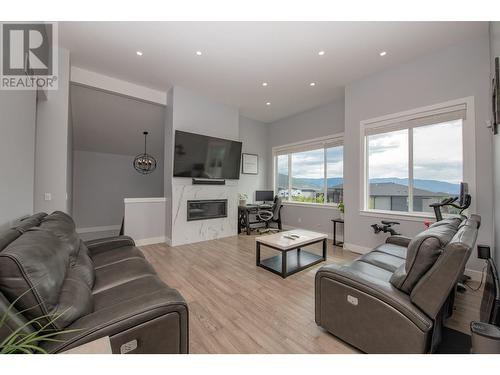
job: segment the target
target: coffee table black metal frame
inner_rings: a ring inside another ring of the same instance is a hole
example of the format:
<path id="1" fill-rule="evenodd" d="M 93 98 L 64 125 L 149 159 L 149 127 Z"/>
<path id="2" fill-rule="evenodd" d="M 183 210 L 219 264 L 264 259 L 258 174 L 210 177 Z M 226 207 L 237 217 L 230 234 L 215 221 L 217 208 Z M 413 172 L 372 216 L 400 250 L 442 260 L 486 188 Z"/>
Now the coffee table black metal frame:
<path id="1" fill-rule="evenodd" d="M 256 241 L 256 265 L 269 271 L 281 276 L 283 278 L 287 277 L 321 262 L 326 261 L 327 257 L 327 238 L 322 239 L 311 242 L 286 249 L 282 249 L 274 246 Z M 261 245 L 281 252 L 281 254 L 267 259 L 261 260 Z M 311 245 L 322 242 L 322 256 L 302 249 L 302 247 Z"/>

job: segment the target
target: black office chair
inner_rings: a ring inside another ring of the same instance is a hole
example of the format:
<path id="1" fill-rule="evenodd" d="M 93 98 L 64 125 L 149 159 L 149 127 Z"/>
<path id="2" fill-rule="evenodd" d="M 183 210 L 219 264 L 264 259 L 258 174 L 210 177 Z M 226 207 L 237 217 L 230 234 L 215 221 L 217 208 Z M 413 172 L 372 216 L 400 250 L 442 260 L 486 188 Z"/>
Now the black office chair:
<path id="1" fill-rule="evenodd" d="M 258 220 L 265 223 L 265 228 L 260 228 L 258 233 L 277 232 L 282 230 L 281 216 L 282 198 L 277 196 L 275 196 L 272 208 L 269 210 L 260 209 L 257 213 L 256 216 Z M 272 228 L 268 225 L 273 222 L 277 223 L 278 228 Z"/>

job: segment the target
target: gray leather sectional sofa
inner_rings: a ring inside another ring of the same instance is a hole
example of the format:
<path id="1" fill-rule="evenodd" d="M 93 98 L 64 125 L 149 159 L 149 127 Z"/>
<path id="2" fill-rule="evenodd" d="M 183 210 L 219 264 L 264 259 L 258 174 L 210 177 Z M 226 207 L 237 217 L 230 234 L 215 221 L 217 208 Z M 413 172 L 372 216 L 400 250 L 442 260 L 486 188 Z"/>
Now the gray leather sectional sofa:
<path id="1" fill-rule="evenodd" d="M 7 319 L 0 329 L 0 342 L 15 329 L 22 326 L 29 320 L 39 318 L 40 324 L 47 324 L 46 331 L 76 330 L 71 333 L 62 334 L 57 337 L 61 342 L 44 342 L 40 344 L 47 352 L 58 353 L 105 336 L 109 336 L 113 353 L 128 351 L 132 353 L 188 353 L 188 307 L 182 296 L 162 282 L 130 237 L 123 236 L 84 242 L 76 235 L 74 222 L 71 217 L 61 212 L 55 212 L 49 215 L 43 213 L 34 215 L 22 221 L 18 226 L 0 234 L 0 317 L 7 313 Z M 45 316 L 58 316 L 53 323 L 48 322 Z M 33 332 L 33 327 L 28 325 L 22 329 L 26 332 Z M 17 299 L 14 310 L 8 310 L 8 306 Z"/>
<path id="2" fill-rule="evenodd" d="M 441 330 L 444 319 L 451 314 L 455 288 L 476 241 L 480 220 L 480 216 L 472 215 L 470 219 L 448 219 L 435 223 L 412 239 L 400 236 L 389 237 L 386 242 L 353 262 L 343 265 L 333 264 L 319 268 L 315 280 L 315 315 L 316 323 L 334 335 L 366 353 L 426 353 L 435 351 L 441 339 Z"/>

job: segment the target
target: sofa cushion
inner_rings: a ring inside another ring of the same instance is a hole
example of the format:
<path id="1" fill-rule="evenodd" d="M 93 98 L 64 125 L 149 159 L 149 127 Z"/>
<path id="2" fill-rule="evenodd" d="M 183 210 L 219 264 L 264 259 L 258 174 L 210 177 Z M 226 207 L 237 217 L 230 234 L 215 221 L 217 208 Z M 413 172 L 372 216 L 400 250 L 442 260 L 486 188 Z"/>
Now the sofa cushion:
<path id="1" fill-rule="evenodd" d="M 144 255 L 142 253 L 137 247 L 133 246 L 122 246 L 124 247 L 115 248 L 104 251 L 98 252 L 92 255 L 92 259 L 96 269 L 112 264 L 124 261 L 128 259 L 135 258 L 144 259 Z"/>
<path id="2" fill-rule="evenodd" d="M 79 277 L 82 281 L 86 283 L 91 290 L 95 281 L 95 274 L 94 267 L 87 248 L 76 232 L 75 224 L 72 218 L 68 215 L 60 211 L 55 211 L 52 214 L 45 216 L 39 226 L 40 230 L 47 230 L 55 234 L 60 239 L 64 246 L 63 248 L 69 255 L 70 267 L 74 269 L 74 277 Z"/>
<path id="3" fill-rule="evenodd" d="M 375 250 L 360 258 L 360 261 L 368 263 L 384 269 L 388 271 L 393 272 L 400 266 L 405 263 L 405 259 L 381 252 Z"/>
<path id="4" fill-rule="evenodd" d="M 112 288 L 130 281 L 138 279 L 147 275 L 156 275 L 155 271 L 149 263 L 145 259 L 137 258 L 131 258 L 120 262 L 104 266 L 96 270 L 96 279 L 93 291 L 94 294 L 100 293 L 104 290 Z"/>
<path id="5" fill-rule="evenodd" d="M 407 253 L 407 247 L 404 247 L 390 243 L 385 243 L 378 246 L 373 250 L 379 252 L 380 252 L 392 255 L 398 257 L 402 259 L 406 259 Z"/>
<path id="6" fill-rule="evenodd" d="M 77 277 L 70 267 L 69 253 L 65 250 L 67 246 L 58 236 L 47 230 L 42 230 L 37 227 L 33 227 L 7 246 L 0 254 L 0 291 L 11 301 L 21 297 L 16 305 L 19 310 L 26 310 L 25 315 L 30 319 L 39 318 L 42 324 L 48 324 L 47 316 L 59 317 L 49 327 L 57 329 L 62 329 L 78 318 L 88 313 L 92 308 L 92 297 L 90 288 Z"/>
<path id="7" fill-rule="evenodd" d="M 144 295 L 158 291 L 167 287 L 156 275 L 143 275 L 142 277 L 128 281 L 122 284 L 102 290 L 94 295 L 94 311 L 97 311 L 108 308 L 116 304 L 121 303 L 133 298 L 138 295 Z"/>
<path id="8" fill-rule="evenodd" d="M 406 262 L 403 269 L 402 265 L 396 270 L 391 278 L 391 283 L 396 287 L 402 291 L 409 294 L 420 279 L 432 266 L 436 262 L 444 247 L 453 237 L 457 231 L 459 223 L 455 220 L 449 220 L 437 225 L 433 226 L 414 237 L 408 246 Z"/>
<path id="9" fill-rule="evenodd" d="M 71 258 L 75 259 L 78 255 L 81 241 L 76 232 L 74 222 L 70 216 L 60 211 L 56 211 L 51 214 L 44 217 L 39 226 L 42 229 L 50 231 L 56 235 L 65 244 L 65 249 L 69 254 Z"/>

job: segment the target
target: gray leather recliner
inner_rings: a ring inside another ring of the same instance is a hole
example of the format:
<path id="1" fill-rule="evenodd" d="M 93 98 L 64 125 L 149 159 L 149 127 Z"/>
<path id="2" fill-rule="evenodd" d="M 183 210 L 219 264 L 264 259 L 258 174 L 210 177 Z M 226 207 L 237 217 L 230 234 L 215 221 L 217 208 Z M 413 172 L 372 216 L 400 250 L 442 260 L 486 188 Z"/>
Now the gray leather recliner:
<path id="1" fill-rule="evenodd" d="M 334 335 L 366 353 L 425 353 L 434 352 L 441 339 L 441 330 L 444 318 L 450 313 L 455 288 L 476 241 L 480 220 L 479 215 L 472 215 L 470 219 L 448 219 L 435 223 L 412 239 L 399 236 L 389 237 L 386 242 L 351 263 L 341 265 L 333 264 L 319 268 L 315 280 L 315 315 L 316 323 Z"/>
<path id="2" fill-rule="evenodd" d="M 51 354 L 61 352 L 105 336 L 109 336 L 113 353 L 118 353 L 132 349 L 131 353 L 188 353 L 188 307 L 182 296 L 162 282 L 131 238 L 123 236 L 84 242 L 76 234 L 74 222 L 70 216 L 61 212 L 55 212 L 49 215 L 43 213 L 34 215 L 20 222 L 18 226 L 0 234 L 0 318 L 6 314 L 7 319 L 0 329 L 0 342 L 15 330 L 26 325 L 22 330 L 26 333 L 33 332 L 34 327 L 25 323 L 33 319 L 46 326 L 45 331 L 56 332 L 67 330 L 75 330 L 56 336 L 57 342 L 42 342 L 41 347 Z M 45 316 L 58 317 L 50 323 Z M 9 309 L 9 305 L 17 300 L 14 309 Z"/>

